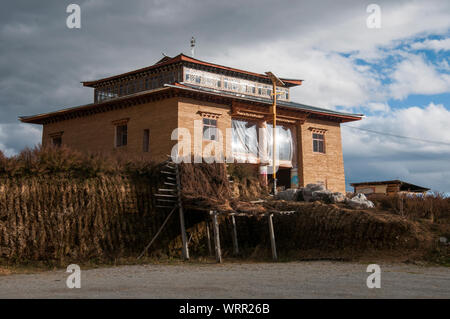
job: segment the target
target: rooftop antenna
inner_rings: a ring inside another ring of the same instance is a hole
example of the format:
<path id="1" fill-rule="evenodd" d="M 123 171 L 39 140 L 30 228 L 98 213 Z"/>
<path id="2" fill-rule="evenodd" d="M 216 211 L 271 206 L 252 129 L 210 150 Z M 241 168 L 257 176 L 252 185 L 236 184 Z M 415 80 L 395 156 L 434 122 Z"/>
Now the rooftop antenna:
<path id="1" fill-rule="evenodd" d="M 194 57 L 195 52 L 195 48 L 196 42 L 195 38 L 192 36 L 190 43 L 191 49 L 191 56 Z"/>

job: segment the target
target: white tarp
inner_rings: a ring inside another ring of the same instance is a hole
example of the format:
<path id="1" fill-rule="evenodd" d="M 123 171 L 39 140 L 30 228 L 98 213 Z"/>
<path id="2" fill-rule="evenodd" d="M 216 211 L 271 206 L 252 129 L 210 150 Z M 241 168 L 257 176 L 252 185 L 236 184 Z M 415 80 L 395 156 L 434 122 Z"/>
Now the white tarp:
<path id="1" fill-rule="evenodd" d="M 257 128 L 257 124 L 243 120 L 232 120 L 232 153 L 237 161 L 245 161 L 253 163 L 257 161 L 258 155 L 262 162 L 272 162 L 273 139 L 272 135 L 273 127 L 269 124 L 264 128 Z M 283 161 L 292 161 L 293 155 L 293 142 L 291 130 L 278 124 L 276 128 L 277 134 L 276 144 L 277 148 L 277 159 Z"/>

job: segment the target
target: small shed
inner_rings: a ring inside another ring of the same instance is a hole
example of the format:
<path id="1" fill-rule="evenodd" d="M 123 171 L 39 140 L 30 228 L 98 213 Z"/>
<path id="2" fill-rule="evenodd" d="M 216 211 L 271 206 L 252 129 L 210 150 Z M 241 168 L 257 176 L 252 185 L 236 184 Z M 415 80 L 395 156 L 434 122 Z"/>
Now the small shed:
<path id="1" fill-rule="evenodd" d="M 362 182 L 349 184 L 354 188 L 354 193 L 371 194 L 377 194 L 394 195 L 399 193 L 406 194 L 424 194 L 431 189 L 424 187 L 416 185 L 399 180 L 390 180 L 388 181 Z"/>

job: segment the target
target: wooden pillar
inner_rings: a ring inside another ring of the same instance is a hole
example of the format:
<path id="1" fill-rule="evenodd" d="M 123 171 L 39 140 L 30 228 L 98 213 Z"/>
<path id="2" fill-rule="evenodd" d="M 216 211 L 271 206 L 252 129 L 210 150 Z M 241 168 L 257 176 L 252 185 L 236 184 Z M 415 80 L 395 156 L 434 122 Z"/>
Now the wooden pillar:
<path id="1" fill-rule="evenodd" d="M 302 144 L 303 146 L 302 139 L 302 121 L 297 121 L 296 127 L 297 133 L 297 142 L 296 144 L 297 150 L 296 156 L 297 154 L 297 169 L 298 183 L 298 187 L 302 187 L 306 186 L 305 180 L 304 180 L 303 159 L 303 153 Z"/>
<path id="2" fill-rule="evenodd" d="M 233 237 L 232 235 L 233 243 L 234 253 L 235 255 L 239 255 L 239 251 L 237 235 L 237 230 L 236 226 L 235 217 L 233 214 L 231 217 L 232 221 L 233 231 Z"/>
<path id="3" fill-rule="evenodd" d="M 398 193 L 399 197 L 398 198 L 399 202 L 399 206 L 400 214 L 403 218 L 404 214 L 404 205 L 403 198 L 402 194 Z"/>
<path id="4" fill-rule="evenodd" d="M 267 132 L 267 121 L 259 121 L 258 124 L 258 135 L 259 139 L 258 146 L 259 150 L 258 155 L 260 159 L 261 163 L 259 165 L 259 179 L 262 186 L 266 187 L 268 184 L 268 177 L 267 172 L 269 159 L 268 156 L 268 146 L 267 141 L 268 143 Z"/>
<path id="5" fill-rule="evenodd" d="M 206 228 L 207 236 L 208 248 L 209 256 L 212 256 L 212 252 L 211 239 L 210 232 L 209 221 L 206 221 Z"/>
<path id="6" fill-rule="evenodd" d="M 273 224 L 273 214 L 269 214 L 268 217 L 269 230 L 271 243 L 272 255 L 274 261 L 278 260 L 277 259 L 277 255 L 275 239 Z"/>
<path id="7" fill-rule="evenodd" d="M 219 227 L 217 219 L 217 213 L 216 211 L 212 211 L 213 226 L 214 234 L 214 240 L 215 246 L 216 260 L 218 263 L 222 263 L 222 259 L 220 243 Z"/>
<path id="8" fill-rule="evenodd" d="M 183 257 L 185 260 L 189 260 L 189 254 L 188 245 L 185 226 L 184 214 L 182 205 L 181 194 L 181 183 L 179 173 L 179 168 L 177 163 L 176 165 L 176 175 L 178 202 L 179 214 L 181 231 L 182 241 L 182 253 Z"/>

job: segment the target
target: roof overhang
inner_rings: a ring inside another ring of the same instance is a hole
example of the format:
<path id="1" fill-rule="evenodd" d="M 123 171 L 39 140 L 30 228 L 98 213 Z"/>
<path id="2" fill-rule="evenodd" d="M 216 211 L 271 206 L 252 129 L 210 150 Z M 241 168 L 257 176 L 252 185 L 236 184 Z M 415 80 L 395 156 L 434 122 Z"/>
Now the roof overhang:
<path id="1" fill-rule="evenodd" d="M 387 181 L 379 181 L 367 182 L 351 183 L 350 185 L 354 187 L 361 186 L 383 185 L 399 185 L 400 187 L 400 191 L 404 190 L 408 190 L 412 192 L 425 192 L 431 190 L 428 188 L 409 183 L 399 180 L 389 180 Z"/>
<path id="2" fill-rule="evenodd" d="M 149 72 L 156 69 L 173 64 L 181 63 L 185 62 L 195 64 L 202 66 L 209 67 L 219 70 L 226 71 L 259 78 L 270 81 L 270 77 L 265 74 L 261 74 L 247 71 L 207 62 L 192 58 L 183 54 L 180 54 L 175 57 L 171 58 L 166 56 L 153 65 L 148 67 L 143 68 L 101 79 L 92 81 L 85 81 L 81 82 L 83 86 L 90 87 L 95 87 L 104 83 L 117 80 L 120 78 L 135 76 L 141 73 Z M 296 79 L 287 79 L 281 78 L 281 80 L 289 87 L 301 85 L 304 80 Z"/>
<path id="3" fill-rule="evenodd" d="M 232 105 L 233 101 L 238 101 L 252 104 L 263 105 L 269 107 L 272 103 L 271 99 L 256 98 L 254 97 L 222 92 L 207 91 L 182 84 L 177 83 L 172 85 L 167 84 L 162 88 L 141 92 L 96 103 L 90 104 L 64 109 L 58 111 L 30 116 L 25 116 L 19 117 L 19 120 L 25 123 L 41 124 L 45 124 L 51 121 L 56 121 L 74 117 L 80 115 L 88 115 L 95 113 L 146 103 L 148 102 L 176 96 L 182 96 L 194 98 L 199 98 L 203 97 L 207 100 L 229 105 Z M 360 120 L 363 116 L 360 114 L 350 114 L 337 112 L 299 104 L 279 101 L 278 108 L 305 113 L 309 115 L 321 117 L 340 122 L 346 122 Z"/>

